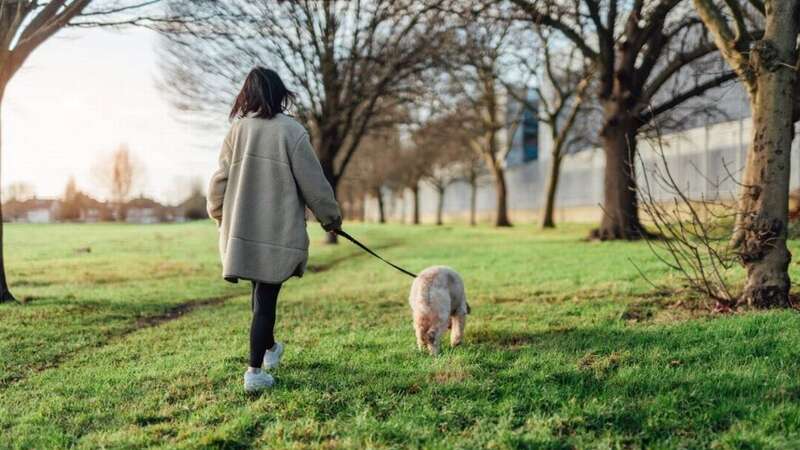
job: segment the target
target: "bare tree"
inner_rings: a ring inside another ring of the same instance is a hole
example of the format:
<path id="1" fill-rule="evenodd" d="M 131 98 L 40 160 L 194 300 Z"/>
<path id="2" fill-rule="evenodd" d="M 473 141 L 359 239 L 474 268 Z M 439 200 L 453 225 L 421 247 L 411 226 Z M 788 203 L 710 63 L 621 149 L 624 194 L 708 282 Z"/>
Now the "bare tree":
<path id="1" fill-rule="evenodd" d="M 584 124 L 592 121 L 588 113 L 587 94 L 594 71 L 577 48 L 572 46 L 562 50 L 554 48 L 551 30 L 537 29 L 537 34 L 541 43 L 541 50 L 537 59 L 531 60 L 523 56 L 517 59 L 517 64 L 532 75 L 531 80 L 534 84 L 529 88 L 535 95 L 534 101 L 528 96 L 529 89 L 524 82 L 522 89 L 515 89 L 513 84 L 505 83 L 507 88 L 516 101 L 535 114 L 539 121 L 547 126 L 552 148 L 550 165 L 545 188 L 541 222 L 542 228 L 555 228 L 554 214 L 557 190 L 563 159 L 571 151 L 590 145 L 592 129 Z M 542 66 L 539 70 L 534 65 Z"/>
<path id="2" fill-rule="evenodd" d="M 176 183 L 179 187 L 177 194 L 178 201 L 176 202 L 178 210 L 185 220 L 204 220 L 208 219 L 208 214 L 206 210 L 205 181 L 202 177 L 194 176 L 192 177 L 179 179 Z"/>
<path id="3" fill-rule="evenodd" d="M 791 143 L 794 137 L 794 122 L 800 119 L 800 59 L 797 40 L 800 35 L 800 0 L 765 1 L 755 0 L 727 0 L 723 3 L 706 0 L 694 0 L 694 5 L 720 51 L 748 92 L 753 123 L 752 140 L 747 156 L 737 218 L 732 243 L 747 271 L 747 281 L 741 300 L 757 308 L 786 307 L 790 305 L 788 267 L 791 257 L 786 245 L 787 231 Z"/>
<path id="4" fill-rule="evenodd" d="M 432 168 L 431 163 L 436 154 L 423 147 L 411 143 L 402 146 L 397 156 L 397 164 L 391 180 L 392 183 L 410 190 L 412 194 L 412 223 L 416 225 L 421 224 L 420 215 L 420 201 L 419 196 L 420 184 L 431 172 Z"/>
<path id="5" fill-rule="evenodd" d="M 349 177 L 342 178 L 337 196 L 344 220 L 353 221 L 363 221 L 365 209 L 365 198 L 362 181 Z"/>
<path id="6" fill-rule="evenodd" d="M 578 133 L 572 133 L 584 102 L 586 90 L 590 83 L 589 78 L 582 78 L 574 88 L 556 89 L 558 93 L 554 103 L 541 102 L 545 105 L 541 110 L 544 118 L 543 122 L 548 124 L 551 136 L 552 148 L 551 161 L 545 189 L 541 223 L 542 228 L 555 228 L 554 218 L 556 197 L 563 159 L 569 152 L 570 147 L 576 144 L 585 142 L 584 137 Z"/>
<path id="7" fill-rule="evenodd" d="M 81 196 L 74 176 L 71 176 L 66 185 L 59 207 L 58 214 L 59 220 L 66 221 L 71 221 L 78 220 L 81 215 Z"/>
<path id="8" fill-rule="evenodd" d="M 132 154 L 127 146 L 123 144 L 115 151 L 98 161 L 93 167 L 93 175 L 108 193 L 111 201 L 117 208 L 116 220 L 125 220 L 125 202 L 130 198 L 134 188 L 143 178 L 145 168 Z"/>
<path id="9" fill-rule="evenodd" d="M 380 125 L 375 119 L 411 100 L 419 84 L 414 82 L 433 62 L 432 53 L 438 49 L 445 24 L 439 11 L 430 5 L 410 0 L 385 0 L 341 2 L 329 1 L 276 2 L 265 0 L 188 1 L 171 0 L 175 15 L 192 14 L 200 20 L 164 30 L 172 43 L 167 46 L 165 66 L 170 88 L 179 106 L 189 109 L 200 110 L 229 104 L 246 70 L 253 66 L 267 63 L 284 76 L 297 93 L 296 114 L 309 128 L 325 175 L 335 190 L 359 146 L 361 139 L 372 128 Z"/>
<path id="10" fill-rule="evenodd" d="M 571 3 L 552 0 L 511 0 L 513 8 L 496 13 L 498 17 L 525 21 L 537 27 L 545 27 L 555 32 L 580 50 L 584 57 L 593 64 L 597 72 L 597 93 L 603 109 L 603 123 L 600 136 L 606 159 L 603 216 L 600 227 L 591 234 L 598 239 L 637 239 L 648 234 L 639 220 L 635 170 L 636 138 L 643 127 L 651 121 L 735 77 L 731 72 L 709 69 L 715 58 L 716 46 L 706 39 L 699 18 L 679 0 L 638 0 L 631 2 L 620 0 L 577 0 Z"/>
<path id="11" fill-rule="evenodd" d="M 23 201 L 35 197 L 35 189 L 32 184 L 25 182 L 15 182 L 9 184 L 6 188 L 4 194 L 6 201 Z"/>
<path id="12" fill-rule="evenodd" d="M 477 135 L 470 142 L 471 147 L 483 157 L 486 166 L 493 178 L 496 196 L 496 209 L 495 226 L 501 227 L 512 226 L 508 212 L 507 187 L 505 176 L 505 159 L 511 147 L 511 138 L 522 117 L 508 117 L 505 110 L 507 96 L 500 78 L 500 74 L 504 68 L 503 61 L 509 51 L 513 34 L 511 28 L 494 22 L 479 22 L 470 20 L 462 24 L 458 41 L 457 50 L 449 67 L 450 82 L 454 90 L 453 94 L 463 98 L 462 120 L 465 125 L 473 127 Z"/>
<path id="13" fill-rule="evenodd" d="M 454 173 L 453 168 L 449 165 L 436 164 L 432 171 L 431 175 L 426 177 L 425 181 L 433 187 L 437 194 L 437 203 L 435 225 L 443 225 L 444 204 L 446 191 L 451 184 L 457 180 L 457 176 Z"/>
<path id="14" fill-rule="evenodd" d="M 477 194 L 481 183 L 481 179 L 487 172 L 483 158 L 475 151 L 466 153 L 458 163 L 458 167 L 462 178 L 470 187 L 470 200 L 469 223 L 472 226 L 477 225 Z"/>
<path id="15" fill-rule="evenodd" d="M 345 178 L 350 179 L 360 187 L 360 195 L 374 198 L 378 203 L 379 223 L 386 223 L 386 217 L 384 191 L 389 187 L 393 172 L 400 169 L 396 157 L 400 149 L 400 140 L 396 126 L 381 130 L 374 130 L 364 136 L 361 142 L 361 147 L 349 167 Z"/>
<path id="16" fill-rule="evenodd" d="M 95 26 L 148 25 L 171 19 L 156 11 L 150 9 L 159 0 L 132 0 L 128 2 L 109 0 L 52 0 L 48 1 L 28 0 L 0 0 L 0 108 L 7 85 L 33 52 L 64 27 L 71 25 L 89 27 Z M 3 251 L 3 236 L 2 219 L 0 222 L 0 302 L 15 300 L 9 290 L 5 270 Z M 2 210 L 0 206 L 0 219 L 2 218 Z"/>
<path id="17" fill-rule="evenodd" d="M 654 255 L 682 279 L 690 289 L 713 301 L 712 309 L 722 312 L 735 308 L 739 294 L 731 281 L 735 269 L 737 256 L 728 244 L 734 217 L 730 207 L 732 199 L 723 194 L 710 197 L 693 198 L 688 195 L 687 190 L 676 178 L 666 156 L 658 130 L 655 139 L 655 158 L 648 162 L 639 154 L 638 161 L 642 181 L 637 185 L 643 213 L 663 238 L 656 240 L 648 240 L 648 244 Z M 737 182 L 730 170 L 726 170 L 726 177 L 714 181 L 694 167 L 705 180 L 720 192 L 719 186 L 727 182 Z"/>
<path id="18" fill-rule="evenodd" d="M 205 181 L 203 177 L 196 175 L 178 175 L 173 177 L 168 189 L 162 192 L 168 204 L 177 205 L 196 194 L 203 196 L 205 195 Z"/>
<path id="19" fill-rule="evenodd" d="M 422 125 L 414 134 L 413 138 L 415 145 L 423 150 L 428 167 L 428 171 L 423 175 L 423 180 L 433 187 L 437 194 L 436 225 L 443 225 L 444 200 L 447 188 L 453 183 L 462 178 L 463 172 L 460 166 L 463 161 L 476 153 L 470 148 L 466 133 L 459 126 L 460 116 L 451 114 L 432 119 Z"/>

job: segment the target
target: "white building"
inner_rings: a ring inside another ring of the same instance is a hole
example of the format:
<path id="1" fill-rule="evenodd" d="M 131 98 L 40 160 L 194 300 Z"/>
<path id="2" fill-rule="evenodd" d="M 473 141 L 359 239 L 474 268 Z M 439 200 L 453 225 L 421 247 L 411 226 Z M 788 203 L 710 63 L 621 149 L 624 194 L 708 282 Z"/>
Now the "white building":
<path id="1" fill-rule="evenodd" d="M 47 199 L 32 198 L 22 201 L 12 200 L 4 204 L 3 216 L 3 220 L 10 222 L 33 223 L 51 223 L 56 221 L 59 203 L 57 200 Z"/>
<path id="2" fill-rule="evenodd" d="M 129 223 L 144 224 L 152 224 L 173 220 L 173 215 L 169 209 L 163 205 L 151 199 L 143 197 L 140 197 L 127 202 L 124 207 L 125 211 L 125 221 Z"/>
<path id="3" fill-rule="evenodd" d="M 738 194 L 737 180 L 730 178 L 729 172 L 735 176 L 743 170 L 751 132 L 749 106 L 744 92 L 738 83 L 734 82 L 710 92 L 707 96 L 723 114 L 715 118 L 686 120 L 684 130 L 663 133 L 660 146 L 645 138 L 638 138 L 638 154 L 647 165 L 654 164 L 662 148 L 672 174 L 693 198 L 734 197 Z M 513 146 L 506 160 L 506 178 L 508 190 L 508 205 L 512 221 L 531 222 L 539 219 L 544 197 L 547 172 L 552 160 L 552 144 L 547 126 L 526 118 L 512 137 Z M 587 148 L 582 151 L 567 156 L 563 162 L 556 200 L 556 220 L 597 222 L 602 214 L 605 157 L 601 148 Z M 444 211 L 445 220 L 465 220 L 469 215 L 471 187 L 465 182 L 457 182 L 449 187 L 445 194 Z M 487 174 L 480 184 L 477 195 L 477 215 L 480 221 L 491 221 L 497 206 L 492 178 Z M 395 221 L 410 221 L 412 198 L 407 192 L 391 197 L 388 193 L 385 199 L 387 219 Z M 437 204 L 437 193 L 423 182 L 420 191 L 420 209 L 423 222 L 433 223 Z M 800 186 L 800 139 L 796 138 L 793 147 L 791 166 L 793 188 Z M 367 199 L 365 207 L 367 220 L 376 221 L 378 216 L 376 199 Z M 666 192 L 654 192 L 658 197 L 664 199 L 669 197 Z M 538 134 L 531 136 L 531 129 L 536 129 Z"/>

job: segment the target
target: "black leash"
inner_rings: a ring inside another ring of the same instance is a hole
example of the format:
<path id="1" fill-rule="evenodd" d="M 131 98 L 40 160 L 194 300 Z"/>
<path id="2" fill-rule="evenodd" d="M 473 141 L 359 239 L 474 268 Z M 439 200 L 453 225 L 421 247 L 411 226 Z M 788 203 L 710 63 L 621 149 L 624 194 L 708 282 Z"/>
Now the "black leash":
<path id="1" fill-rule="evenodd" d="M 343 237 L 359 247 L 373 256 L 377 258 L 399 271 L 414 278 L 418 277 L 413 273 L 398 266 L 388 261 L 376 253 L 360 242 L 343 230 L 339 229 L 340 230 L 335 230 L 335 233 Z"/>

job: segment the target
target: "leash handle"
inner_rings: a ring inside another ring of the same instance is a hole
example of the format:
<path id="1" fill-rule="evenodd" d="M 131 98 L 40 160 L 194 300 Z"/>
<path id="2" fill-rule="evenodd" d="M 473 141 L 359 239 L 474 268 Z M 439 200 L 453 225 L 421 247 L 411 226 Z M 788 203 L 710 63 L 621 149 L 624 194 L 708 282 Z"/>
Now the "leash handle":
<path id="1" fill-rule="evenodd" d="M 359 247 L 368 253 L 394 268 L 399 271 L 414 278 L 418 277 L 413 273 L 388 261 L 373 251 L 346 232 L 341 229 L 338 229 L 333 231 L 338 235 L 343 237 Z"/>

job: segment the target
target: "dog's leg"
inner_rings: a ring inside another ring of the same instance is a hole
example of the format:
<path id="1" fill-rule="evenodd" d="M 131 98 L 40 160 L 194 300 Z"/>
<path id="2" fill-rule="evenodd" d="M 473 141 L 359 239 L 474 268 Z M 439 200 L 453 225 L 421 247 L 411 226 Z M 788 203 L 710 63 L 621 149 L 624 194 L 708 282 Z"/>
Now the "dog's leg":
<path id="1" fill-rule="evenodd" d="M 466 322 L 466 315 L 461 314 L 457 314 L 450 317 L 451 327 L 451 346 L 456 346 L 461 344 L 463 340 L 463 336 Z"/>
<path id="2" fill-rule="evenodd" d="M 414 327 L 415 329 L 416 339 L 418 350 L 422 351 L 425 347 L 424 341 L 423 336 L 424 338 L 424 332 L 420 326 L 415 321 Z"/>
<path id="3" fill-rule="evenodd" d="M 442 338 L 448 328 L 450 322 L 448 316 L 439 316 L 438 321 L 429 329 L 428 336 L 428 341 L 429 343 L 428 348 L 432 356 L 437 356 L 439 352 Z"/>
<path id="4" fill-rule="evenodd" d="M 415 311 L 413 315 L 413 321 L 418 349 L 421 351 L 429 347 L 429 337 L 432 326 L 433 320 L 428 314 Z"/>
<path id="5" fill-rule="evenodd" d="M 439 352 L 439 345 L 441 336 L 441 332 L 437 329 L 439 328 L 436 323 L 425 331 L 423 335 L 423 341 L 430 354 L 433 356 L 437 356 Z"/>
<path id="6" fill-rule="evenodd" d="M 428 333 L 426 340 L 427 348 L 431 356 L 438 356 L 440 348 L 441 334 L 437 329 L 431 329 Z"/>

